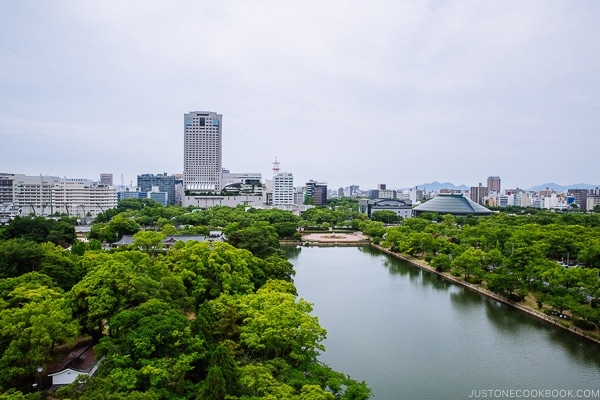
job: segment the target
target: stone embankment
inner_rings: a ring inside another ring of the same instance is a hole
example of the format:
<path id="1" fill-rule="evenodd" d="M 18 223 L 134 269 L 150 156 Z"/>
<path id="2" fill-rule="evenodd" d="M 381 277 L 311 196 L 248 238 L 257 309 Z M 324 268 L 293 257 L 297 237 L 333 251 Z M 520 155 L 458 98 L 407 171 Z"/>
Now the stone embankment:
<path id="1" fill-rule="evenodd" d="M 526 313 L 548 323 L 596 343 L 600 344 L 599 339 L 576 327 L 565 325 L 565 323 L 549 316 L 541 312 L 526 306 L 523 304 L 514 302 L 489 290 L 483 288 L 477 285 L 471 284 L 463 280 L 448 274 L 439 272 L 425 262 L 403 254 L 396 253 L 376 244 L 371 245 L 385 253 L 408 262 L 422 269 L 440 276 L 444 279 L 467 288 L 502 303 L 517 309 L 522 312 Z"/>

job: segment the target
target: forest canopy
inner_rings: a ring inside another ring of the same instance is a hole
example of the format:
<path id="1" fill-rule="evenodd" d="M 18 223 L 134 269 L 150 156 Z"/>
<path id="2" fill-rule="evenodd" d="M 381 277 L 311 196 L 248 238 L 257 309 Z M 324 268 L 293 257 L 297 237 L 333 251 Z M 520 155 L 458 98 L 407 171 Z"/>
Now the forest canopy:
<path id="1" fill-rule="evenodd" d="M 290 213 L 277 211 L 261 212 L 221 208 L 199 212 L 179 208 L 127 201 L 114 211 L 108 210 L 90 232 L 90 242 L 59 241 L 68 248 L 52 241 L 51 231 L 35 236 L 25 234 L 26 228 L 0 228 L 0 387 L 3 398 L 42 398 L 44 392 L 31 390 L 39 378 L 37 368 L 50 373 L 66 350 L 82 340 L 91 341 L 100 364 L 95 375 L 58 390 L 53 397 L 68 399 L 368 399 L 371 392 L 364 382 L 358 382 L 318 361 L 326 332 L 312 313 L 312 304 L 298 296 L 293 281 L 294 271 L 290 262 L 281 256 L 277 224 L 296 224 L 300 221 Z M 213 241 L 178 242 L 168 250 L 156 246 L 164 237 L 164 228 L 195 233 L 207 233 L 209 229 L 219 228 L 231 235 L 231 242 Z M 103 251 L 99 245 L 123 234 L 135 234 L 135 244 Z M 27 226 L 23 221 L 17 221 L 17 227 Z"/>

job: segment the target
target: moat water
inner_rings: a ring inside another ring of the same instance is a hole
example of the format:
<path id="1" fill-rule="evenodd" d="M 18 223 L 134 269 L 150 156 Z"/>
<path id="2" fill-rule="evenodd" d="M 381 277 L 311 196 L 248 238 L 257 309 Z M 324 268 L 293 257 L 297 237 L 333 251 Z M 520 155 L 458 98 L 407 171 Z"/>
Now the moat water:
<path id="1" fill-rule="evenodd" d="M 600 398 L 600 345 L 580 338 L 464 288 L 450 283 L 435 275 L 368 247 L 293 247 L 284 249 L 296 271 L 295 282 L 299 295 L 315 305 L 313 313 L 328 332 L 325 342 L 326 351 L 319 359 L 333 368 L 369 385 L 376 400 L 416 399 L 523 398 Z"/>

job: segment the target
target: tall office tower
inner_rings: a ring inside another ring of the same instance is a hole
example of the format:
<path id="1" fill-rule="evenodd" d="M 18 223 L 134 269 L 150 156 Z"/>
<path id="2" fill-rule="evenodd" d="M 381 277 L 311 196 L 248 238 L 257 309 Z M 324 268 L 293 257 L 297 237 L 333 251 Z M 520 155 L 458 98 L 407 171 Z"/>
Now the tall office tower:
<path id="1" fill-rule="evenodd" d="M 214 112 L 202 111 L 196 111 L 184 114 L 184 189 L 190 192 L 217 192 L 221 190 L 222 159 L 222 115 Z"/>
<path id="2" fill-rule="evenodd" d="M 491 176 L 487 178 L 487 183 L 488 191 L 491 192 L 500 193 L 501 185 L 501 181 L 499 176 Z"/>
<path id="3" fill-rule="evenodd" d="M 285 205 L 290 205 L 294 204 L 294 195 L 293 176 L 291 173 L 287 173 L 277 173 L 273 178 L 273 198 L 272 203 L 274 206 Z"/>

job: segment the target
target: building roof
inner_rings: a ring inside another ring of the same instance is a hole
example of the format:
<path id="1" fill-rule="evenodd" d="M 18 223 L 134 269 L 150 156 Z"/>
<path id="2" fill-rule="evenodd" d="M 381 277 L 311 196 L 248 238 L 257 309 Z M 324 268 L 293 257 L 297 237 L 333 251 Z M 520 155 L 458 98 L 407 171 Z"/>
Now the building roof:
<path id="1" fill-rule="evenodd" d="M 207 240 L 212 241 L 216 240 L 221 241 L 225 239 L 222 231 L 213 230 L 215 231 L 210 231 L 208 236 L 202 235 L 170 235 L 165 238 L 162 242 L 163 246 L 169 247 L 176 242 L 180 241 L 184 242 L 191 241 L 197 241 L 201 242 Z M 112 243 L 112 246 L 118 247 L 124 245 L 130 245 L 134 243 L 134 235 L 123 235 L 119 241 Z"/>
<path id="2" fill-rule="evenodd" d="M 400 207 L 405 207 L 412 208 L 412 201 L 408 199 L 376 199 L 374 200 L 368 200 L 368 204 L 375 208 L 379 208 Z"/>
<path id="3" fill-rule="evenodd" d="M 47 374 L 50 376 L 56 375 L 67 369 L 84 373 L 88 373 L 97 365 L 97 361 L 95 359 L 95 355 L 92 345 L 83 343 L 76 346 L 53 370 L 54 372 Z"/>
<path id="4" fill-rule="evenodd" d="M 172 245 L 174 242 L 179 241 L 187 242 L 192 240 L 197 241 L 202 241 L 206 240 L 206 236 L 202 235 L 171 235 L 167 237 L 162 241 L 162 245 Z M 123 235 L 119 241 L 112 243 L 113 246 L 130 245 L 134 243 L 134 239 L 133 235 Z"/>
<path id="5" fill-rule="evenodd" d="M 429 212 L 443 214 L 449 214 L 461 216 L 472 215 L 479 216 L 492 214 L 492 211 L 472 201 L 461 194 L 439 194 L 438 196 L 414 208 L 415 215 L 418 215 L 424 212 Z"/>

